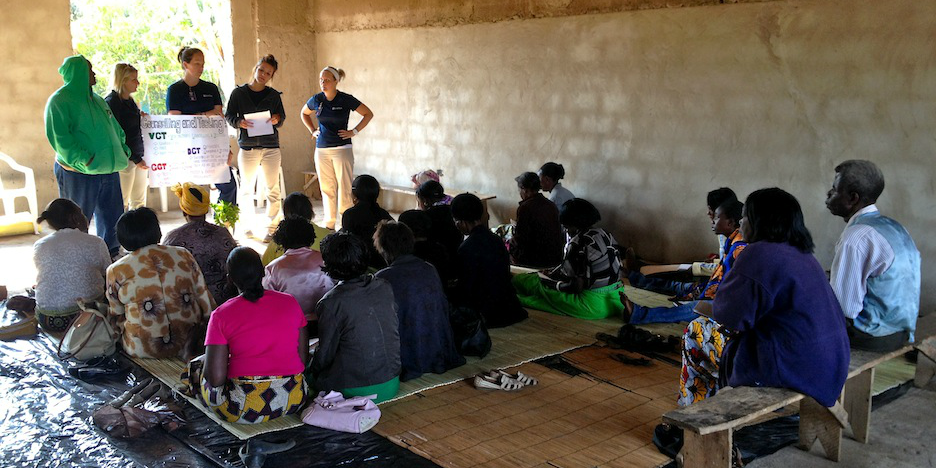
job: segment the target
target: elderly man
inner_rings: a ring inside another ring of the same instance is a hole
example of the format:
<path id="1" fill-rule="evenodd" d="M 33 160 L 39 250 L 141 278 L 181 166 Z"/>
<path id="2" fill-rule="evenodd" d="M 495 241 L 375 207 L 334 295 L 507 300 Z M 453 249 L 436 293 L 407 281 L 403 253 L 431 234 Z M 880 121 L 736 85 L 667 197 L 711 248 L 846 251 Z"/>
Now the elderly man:
<path id="1" fill-rule="evenodd" d="M 873 162 L 862 160 L 848 160 L 837 166 L 833 185 L 827 196 L 826 205 L 830 212 L 846 220 L 846 226 L 836 246 L 831 272 L 831 285 L 848 320 L 848 332 L 852 348 L 883 352 L 898 349 L 907 341 L 912 341 L 919 310 L 920 286 L 920 254 L 908 232 L 897 221 L 881 215 L 875 203 L 885 187 L 883 174 Z"/>
<path id="2" fill-rule="evenodd" d="M 54 169 L 60 197 L 74 201 L 89 220 L 94 219 L 97 235 L 103 238 L 112 257 L 116 255 L 120 248 L 116 236 L 116 223 L 123 211 L 123 200 L 118 172 L 127 167 L 130 151 L 125 142 L 125 135 L 106 102 L 92 91 L 91 87 L 97 82 L 89 61 L 79 54 L 65 59 L 59 70 L 65 84 L 49 98 L 45 111 L 45 125 L 47 137 L 56 154 Z"/>

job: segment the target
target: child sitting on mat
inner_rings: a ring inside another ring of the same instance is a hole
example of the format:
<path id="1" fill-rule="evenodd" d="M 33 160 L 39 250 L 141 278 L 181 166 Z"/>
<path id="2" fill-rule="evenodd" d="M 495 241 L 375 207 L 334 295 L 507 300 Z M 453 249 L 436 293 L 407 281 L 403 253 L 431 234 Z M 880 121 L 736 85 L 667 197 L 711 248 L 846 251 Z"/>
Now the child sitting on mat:
<path id="1" fill-rule="evenodd" d="M 514 276 L 513 283 L 523 306 L 553 313 L 587 319 L 601 319 L 620 314 L 622 309 L 618 294 L 622 284 L 618 281 L 621 268 L 617 243 L 610 233 L 594 226 L 601 218 L 597 209 L 588 201 L 578 198 L 566 201 L 560 213 L 560 220 L 570 236 L 561 265 L 541 276 L 533 273 Z"/>

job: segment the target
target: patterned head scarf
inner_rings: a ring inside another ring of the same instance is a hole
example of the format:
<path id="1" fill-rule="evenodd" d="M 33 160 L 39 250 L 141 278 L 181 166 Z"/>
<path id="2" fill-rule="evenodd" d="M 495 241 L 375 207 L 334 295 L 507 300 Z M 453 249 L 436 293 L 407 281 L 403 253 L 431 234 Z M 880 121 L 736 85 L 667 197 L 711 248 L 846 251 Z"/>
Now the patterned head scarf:
<path id="1" fill-rule="evenodd" d="M 179 197 L 179 206 L 184 213 L 190 216 L 201 216 L 206 214 L 209 210 L 209 195 L 207 191 L 198 185 L 187 182 L 180 184 L 175 184 L 172 188 L 173 192 Z M 200 194 L 200 199 L 192 193 L 193 189 Z"/>

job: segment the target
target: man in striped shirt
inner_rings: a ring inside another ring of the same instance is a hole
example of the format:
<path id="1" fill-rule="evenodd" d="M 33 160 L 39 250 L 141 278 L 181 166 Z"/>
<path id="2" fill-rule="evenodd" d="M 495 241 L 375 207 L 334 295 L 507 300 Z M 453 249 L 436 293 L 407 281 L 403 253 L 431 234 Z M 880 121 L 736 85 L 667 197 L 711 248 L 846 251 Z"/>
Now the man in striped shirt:
<path id="1" fill-rule="evenodd" d="M 852 348 L 883 352 L 900 348 L 906 341 L 912 341 L 919 310 L 920 286 L 920 254 L 908 232 L 896 221 L 881 215 L 874 203 L 884 190 L 884 175 L 874 163 L 864 160 L 848 160 L 835 167 L 836 174 L 825 204 L 831 213 L 844 219 L 846 226 L 836 245 L 831 271 L 831 285 L 848 321 L 848 332 Z"/>

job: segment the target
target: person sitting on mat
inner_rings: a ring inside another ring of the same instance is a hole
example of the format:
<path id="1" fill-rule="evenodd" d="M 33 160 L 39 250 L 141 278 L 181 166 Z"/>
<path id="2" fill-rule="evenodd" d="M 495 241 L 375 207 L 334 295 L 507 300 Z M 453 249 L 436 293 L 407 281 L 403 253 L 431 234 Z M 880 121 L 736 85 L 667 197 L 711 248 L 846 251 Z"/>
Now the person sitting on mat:
<path id="1" fill-rule="evenodd" d="M 215 305 L 196 260 L 189 251 L 182 247 L 159 245 L 161 234 L 157 213 L 147 207 L 125 212 L 118 220 L 116 227 L 118 242 L 129 253 L 107 268 L 106 288 L 111 320 L 120 334 L 124 352 L 133 357 L 152 358 L 178 358 L 188 359 L 200 353 L 203 327 Z"/>
<path id="2" fill-rule="evenodd" d="M 481 200 L 473 194 L 463 193 L 454 198 L 451 205 L 453 217 L 458 228 L 467 237 L 458 249 L 457 256 L 457 278 L 452 300 L 455 305 L 471 308 L 483 317 L 488 328 L 503 327 L 517 323 L 527 318 L 529 313 L 521 306 L 511 280 L 509 256 L 502 240 L 487 228 L 482 221 L 484 210 Z"/>
<path id="3" fill-rule="evenodd" d="M 359 237 L 368 248 L 368 257 L 367 262 L 369 267 L 376 269 L 386 267 L 384 260 L 377 252 L 373 245 L 373 237 L 378 222 L 382 220 L 392 220 L 391 215 L 377 203 L 380 192 L 380 185 L 375 177 L 368 175 L 360 175 L 355 178 L 352 184 L 352 193 L 354 205 L 344 212 L 341 219 L 342 230 L 349 232 Z"/>
<path id="4" fill-rule="evenodd" d="M 273 235 L 273 240 L 287 249 L 284 255 L 278 258 L 265 267 L 265 275 L 262 282 L 265 289 L 291 294 L 299 303 L 307 320 L 312 324 L 316 321 L 315 308 L 319 301 L 334 285 L 332 279 L 322 270 L 323 262 L 321 253 L 308 247 L 315 241 L 315 231 L 313 225 L 300 218 L 293 217 L 281 221 Z"/>
<path id="5" fill-rule="evenodd" d="M 320 250 L 319 246 L 320 240 L 335 231 L 319 226 L 313 222 L 315 215 L 311 200 L 303 192 L 292 192 L 283 201 L 283 209 L 284 219 L 294 217 L 306 220 L 314 228 L 315 234 L 315 241 L 308 247 L 316 252 Z M 285 253 L 285 249 L 273 240 L 268 244 L 262 256 L 262 261 L 264 266 L 269 265 L 272 261 L 281 256 Z"/>
<path id="6" fill-rule="evenodd" d="M 564 236 L 559 221 L 559 209 L 542 195 L 539 176 L 532 172 L 526 172 L 515 178 L 521 199 L 517 214 L 516 224 L 512 237 L 508 243 L 511 261 L 519 265 L 534 267 L 554 267 L 562 261 Z"/>
<path id="7" fill-rule="evenodd" d="M 323 269 L 338 284 L 319 301 L 316 308 L 320 341 L 312 361 L 311 371 L 314 378 L 314 386 L 317 391 L 340 391 L 345 397 L 377 395 L 375 402 L 381 402 L 394 397 L 399 389 L 401 365 L 400 357 L 401 345 L 398 330 L 398 321 L 392 286 L 388 281 L 367 274 L 368 248 L 361 239 L 351 233 L 339 232 L 328 236 L 321 241 L 321 252 L 325 265 Z"/>
<path id="8" fill-rule="evenodd" d="M 454 255 L 449 255 L 445 247 L 438 242 L 429 239 L 429 234 L 432 224 L 432 220 L 424 210 L 407 210 L 400 214 L 398 221 L 410 228 L 414 236 L 414 244 L 413 255 L 434 266 L 447 293 L 451 292 L 456 276 L 454 261 L 457 257 L 457 248 Z M 459 230 L 459 237 L 464 237 Z M 451 220 L 454 225 L 454 220 Z"/>
<path id="9" fill-rule="evenodd" d="M 48 333 L 64 333 L 80 312 L 77 300 L 82 299 L 86 301 L 104 300 L 106 270 L 112 261 L 106 243 L 99 237 L 88 234 L 88 221 L 77 204 L 68 199 L 60 198 L 50 202 L 37 219 L 37 223 L 47 222 L 54 232 L 36 241 L 33 247 L 33 257 L 37 272 L 36 299 L 36 317 L 40 326 Z"/>
<path id="10" fill-rule="evenodd" d="M 565 175 L 564 167 L 560 164 L 553 162 L 547 162 L 540 168 L 539 173 L 542 189 L 550 194 L 549 198 L 556 206 L 560 210 L 565 202 L 575 198 L 571 191 L 562 186 L 560 181 Z"/>
<path id="11" fill-rule="evenodd" d="M 238 247 L 232 251 L 226 262 L 230 277 L 240 294 L 217 308 L 209 319 L 205 341 L 206 353 L 192 362 L 183 378 L 197 397 L 223 419 L 232 423 L 255 424 L 298 412 L 305 402 L 307 387 L 303 374 L 308 358 L 308 336 L 306 330 L 306 320 L 298 303 L 291 295 L 264 289 L 261 283 L 264 271 L 260 256 L 250 248 Z"/>
<path id="12" fill-rule="evenodd" d="M 401 381 L 411 380 L 425 373 L 441 374 L 450 369 L 463 365 L 466 361 L 457 351 L 449 318 L 449 304 L 440 279 L 434 267 L 413 255 L 414 239 L 412 231 L 404 224 L 393 221 L 382 221 L 378 224 L 374 239 L 376 248 L 390 266 L 375 273 L 375 277 L 388 281 L 392 287 L 399 320 L 399 332 L 401 345 L 400 356 L 402 368 Z"/>
<path id="13" fill-rule="evenodd" d="M 618 295 L 621 284 L 618 280 L 620 273 L 619 247 L 611 234 L 594 226 L 601 218 L 597 209 L 588 201 L 577 197 L 565 203 L 560 213 L 560 220 L 570 236 L 561 265 L 544 274 L 531 273 L 514 276 L 513 283 L 523 306 L 553 313 L 587 319 L 602 319 L 621 313 L 622 308 Z"/>
<path id="14" fill-rule="evenodd" d="M 200 186 L 186 182 L 182 184 L 177 184 L 171 188 L 179 199 L 179 205 L 187 223 L 168 233 L 162 244 L 186 248 L 195 258 L 205 278 L 206 286 L 217 304 L 221 304 L 238 294 L 229 284 L 225 264 L 229 254 L 238 244 L 226 228 L 206 221 L 206 215 L 210 209 L 209 192 Z"/>
<path id="15" fill-rule="evenodd" d="M 425 211 L 431 220 L 431 224 L 427 233 L 427 239 L 437 242 L 443 246 L 450 257 L 454 258 L 464 237 L 455 225 L 452 217 L 450 203 L 442 185 L 438 181 L 430 180 L 421 184 L 416 191 L 417 202 L 420 209 Z"/>
<path id="16" fill-rule="evenodd" d="M 625 307 L 630 323 L 634 324 L 653 323 L 668 323 L 690 321 L 698 317 L 695 311 L 700 301 L 711 301 L 715 296 L 719 285 L 747 244 L 741 236 L 740 226 L 743 204 L 736 200 L 730 200 L 716 208 L 712 224 L 712 230 L 721 237 L 726 237 L 726 242 L 723 248 L 725 254 L 706 283 L 700 288 L 694 283 L 666 282 L 673 284 L 676 291 L 690 291 L 673 299 L 685 301 L 673 307 L 656 307 L 650 308 L 633 304 L 622 291 L 620 298 Z"/>

